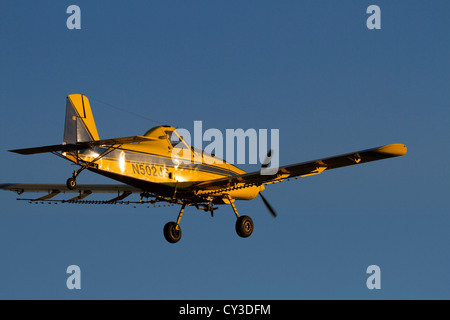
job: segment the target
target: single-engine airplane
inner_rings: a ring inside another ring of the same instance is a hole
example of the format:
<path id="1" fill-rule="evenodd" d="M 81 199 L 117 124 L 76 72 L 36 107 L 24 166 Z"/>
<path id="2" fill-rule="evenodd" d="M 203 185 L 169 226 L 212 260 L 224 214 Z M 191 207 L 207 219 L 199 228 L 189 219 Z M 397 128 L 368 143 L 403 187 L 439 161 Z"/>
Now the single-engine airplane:
<path id="1" fill-rule="evenodd" d="M 186 206 L 193 206 L 213 215 L 217 205 L 230 204 L 237 218 L 236 231 L 239 236 L 245 238 L 252 234 L 254 226 L 251 217 L 239 215 L 235 205 L 235 200 L 252 200 L 259 195 L 271 214 L 275 217 L 277 213 L 261 193 L 266 185 L 282 181 L 289 178 L 304 177 L 319 174 L 326 170 L 378 160 L 405 155 L 408 149 L 402 144 L 392 144 L 317 160 L 280 167 L 275 174 L 262 175 L 260 171 L 247 173 L 237 167 L 225 162 L 212 164 L 215 156 L 186 145 L 190 153 L 178 154 L 180 159 L 189 160 L 200 156 L 201 162 L 185 161 L 178 163 L 172 159 L 172 151 L 175 145 L 181 142 L 186 144 L 173 126 L 158 126 L 149 130 L 142 136 L 107 139 L 100 139 L 96 127 L 88 98 L 80 94 L 72 94 L 67 97 L 64 135 L 63 144 L 15 150 L 9 151 L 24 155 L 44 153 L 52 153 L 79 166 L 65 184 L 30 184 L 10 183 L 0 184 L 0 189 L 16 192 L 20 195 L 25 192 L 48 193 L 41 197 L 33 199 L 17 199 L 32 202 L 53 202 L 95 204 L 141 203 L 146 204 L 154 204 L 160 202 L 181 206 L 176 222 L 168 222 L 164 227 L 163 232 L 167 242 L 176 243 L 181 239 L 180 221 Z M 85 169 L 120 182 L 122 184 L 96 185 L 77 185 L 77 178 Z M 118 195 L 107 201 L 83 200 L 93 193 L 110 193 Z M 76 193 L 76 197 L 66 200 L 54 200 L 53 198 L 62 193 Z M 130 194 L 140 194 L 140 201 L 124 201 Z"/>

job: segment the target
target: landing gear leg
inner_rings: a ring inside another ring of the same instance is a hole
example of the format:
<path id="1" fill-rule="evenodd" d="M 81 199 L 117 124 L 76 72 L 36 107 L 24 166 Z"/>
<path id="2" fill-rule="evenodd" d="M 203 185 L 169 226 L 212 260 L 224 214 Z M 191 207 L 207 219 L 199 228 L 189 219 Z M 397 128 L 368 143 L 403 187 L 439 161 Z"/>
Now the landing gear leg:
<path id="1" fill-rule="evenodd" d="M 235 206 L 234 203 L 230 197 L 228 197 L 229 200 L 235 214 L 237 218 L 236 225 L 236 231 L 239 236 L 243 238 L 246 238 L 250 236 L 253 232 L 254 225 L 252 219 L 248 216 L 242 215 L 244 216 L 239 216 L 239 215 Z"/>
<path id="2" fill-rule="evenodd" d="M 164 227 L 164 235 L 166 240 L 170 243 L 177 243 L 181 238 L 182 233 L 179 225 L 185 208 L 186 204 L 183 204 L 179 213 L 178 217 L 177 222 L 168 222 Z"/>

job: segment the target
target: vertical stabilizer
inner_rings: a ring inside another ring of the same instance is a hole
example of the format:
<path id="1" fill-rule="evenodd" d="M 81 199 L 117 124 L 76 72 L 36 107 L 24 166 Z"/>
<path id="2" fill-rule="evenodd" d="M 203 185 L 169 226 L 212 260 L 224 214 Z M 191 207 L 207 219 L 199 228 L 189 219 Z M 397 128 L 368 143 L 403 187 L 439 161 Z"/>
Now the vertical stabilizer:
<path id="1" fill-rule="evenodd" d="M 75 144 L 78 142 L 83 142 L 100 140 L 95 123 L 88 98 L 80 94 L 72 94 L 67 97 L 64 137 L 63 144 Z"/>

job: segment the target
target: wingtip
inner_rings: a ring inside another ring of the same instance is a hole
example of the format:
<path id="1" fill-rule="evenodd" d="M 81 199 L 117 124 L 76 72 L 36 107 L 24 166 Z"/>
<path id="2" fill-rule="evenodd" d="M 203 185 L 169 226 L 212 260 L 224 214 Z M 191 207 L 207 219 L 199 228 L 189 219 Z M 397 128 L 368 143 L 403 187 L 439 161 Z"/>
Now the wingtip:
<path id="1" fill-rule="evenodd" d="M 19 150 L 6 150 L 9 152 L 19 154 L 24 154 Z"/>
<path id="2" fill-rule="evenodd" d="M 402 156 L 406 154 L 407 152 L 407 147 L 403 144 L 391 144 L 378 148 L 377 151 L 381 153 L 388 154 L 394 156 Z"/>

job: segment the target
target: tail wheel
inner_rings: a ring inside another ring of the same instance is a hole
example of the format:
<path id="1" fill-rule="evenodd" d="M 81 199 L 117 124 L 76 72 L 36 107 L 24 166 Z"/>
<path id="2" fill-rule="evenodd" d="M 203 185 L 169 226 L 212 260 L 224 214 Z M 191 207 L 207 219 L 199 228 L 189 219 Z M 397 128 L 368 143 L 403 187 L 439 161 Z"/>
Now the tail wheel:
<path id="1" fill-rule="evenodd" d="M 252 219 L 248 216 L 240 216 L 236 222 L 236 231 L 239 236 L 243 238 L 247 238 L 248 237 L 252 234 L 254 226 L 253 223 Z"/>
<path id="2" fill-rule="evenodd" d="M 168 222 L 164 227 L 164 235 L 166 240 L 170 243 L 176 243 L 180 240 L 182 235 L 181 229 L 178 225 L 178 230 L 177 228 L 177 224 L 174 222 Z"/>
<path id="3" fill-rule="evenodd" d="M 74 190 L 76 186 L 76 179 L 72 177 L 68 179 L 66 183 L 68 189 L 70 190 Z"/>

